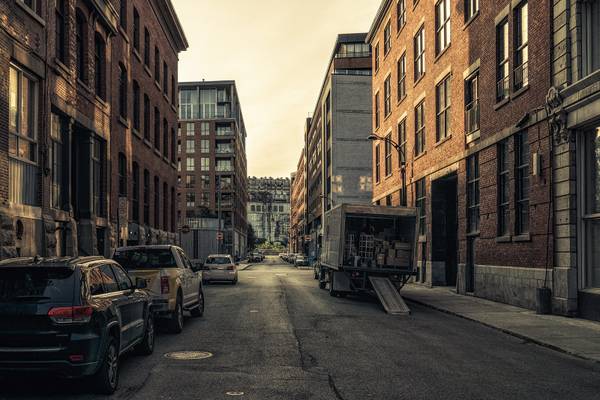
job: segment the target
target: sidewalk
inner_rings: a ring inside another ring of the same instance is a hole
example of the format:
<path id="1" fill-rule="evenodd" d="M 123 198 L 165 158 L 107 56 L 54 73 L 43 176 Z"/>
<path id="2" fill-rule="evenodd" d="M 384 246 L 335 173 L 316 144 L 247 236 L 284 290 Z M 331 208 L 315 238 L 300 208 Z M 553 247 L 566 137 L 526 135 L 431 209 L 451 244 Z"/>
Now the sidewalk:
<path id="1" fill-rule="evenodd" d="M 402 289 L 401 294 L 407 300 L 444 312 L 477 322 L 503 332 L 561 352 L 600 363 L 600 323 L 586 320 L 559 316 L 545 315 L 538 315 L 533 311 L 471 296 L 458 295 L 449 288 L 430 288 L 409 284 Z"/>

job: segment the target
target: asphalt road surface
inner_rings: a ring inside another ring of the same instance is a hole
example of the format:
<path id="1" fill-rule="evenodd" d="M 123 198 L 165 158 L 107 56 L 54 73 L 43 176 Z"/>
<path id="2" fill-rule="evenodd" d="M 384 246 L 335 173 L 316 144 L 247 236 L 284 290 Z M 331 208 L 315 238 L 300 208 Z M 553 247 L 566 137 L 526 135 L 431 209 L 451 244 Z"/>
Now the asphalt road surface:
<path id="1" fill-rule="evenodd" d="M 331 298 L 326 290 L 319 290 L 311 271 L 298 269 L 271 258 L 240 273 L 239 285 L 215 284 L 206 287 L 207 309 L 202 319 L 188 318 L 181 335 L 159 334 L 154 355 L 148 357 L 126 356 L 122 363 L 120 387 L 113 399 L 250 399 L 254 400 L 319 399 L 333 400 L 452 399 L 600 399 L 600 366 L 549 350 L 471 322 L 410 303 L 413 313 L 408 317 L 395 317 L 385 314 L 378 302 L 371 298 Z M 103 398 L 89 393 L 86 384 L 45 377 L 29 376 L 0 381 L 0 399 L 86 399 Z M 177 351 L 200 351 L 212 353 L 212 357 L 194 361 L 168 359 L 164 354 Z"/>

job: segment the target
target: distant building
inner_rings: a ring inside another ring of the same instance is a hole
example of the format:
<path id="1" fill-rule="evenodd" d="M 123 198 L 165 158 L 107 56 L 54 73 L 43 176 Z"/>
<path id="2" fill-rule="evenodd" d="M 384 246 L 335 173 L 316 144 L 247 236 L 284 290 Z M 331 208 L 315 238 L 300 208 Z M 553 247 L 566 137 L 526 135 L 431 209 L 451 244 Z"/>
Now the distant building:
<path id="1" fill-rule="evenodd" d="M 250 177 L 248 181 L 249 200 L 248 207 L 248 219 L 253 228 L 256 238 L 272 243 L 278 242 L 287 245 L 289 240 L 290 216 L 290 178 L 262 178 Z"/>
<path id="2" fill-rule="evenodd" d="M 246 130 L 236 87 L 235 81 L 208 81 L 179 83 L 180 115 L 180 126 L 178 138 L 179 200 L 180 207 L 179 220 L 180 227 L 193 228 L 208 225 L 204 219 L 220 219 L 222 236 L 221 251 L 229 254 L 242 256 L 246 253 L 247 239 L 247 196 Z M 196 241 L 191 231 L 192 242 L 189 249 L 184 245 L 192 258 L 197 258 L 199 247 L 207 247 Z"/>
<path id="3" fill-rule="evenodd" d="M 371 121 L 372 112 L 371 89 L 371 46 L 365 43 L 366 33 L 339 35 L 335 44 L 328 68 L 312 118 L 307 119 L 305 131 L 306 171 L 306 233 L 310 235 L 308 251 L 310 257 L 319 257 L 322 232 L 322 214 L 337 204 L 346 203 L 371 203 L 372 187 L 371 144 L 367 139 L 372 132 Z"/>
<path id="4" fill-rule="evenodd" d="M 305 155 L 303 150 L 298 163 L 297 171 L 291 174 L 290 203 L 290 237 L 289 250 L 294 253 L 307 253 L 305 236 L 306 222 L 306 202 Z"/>

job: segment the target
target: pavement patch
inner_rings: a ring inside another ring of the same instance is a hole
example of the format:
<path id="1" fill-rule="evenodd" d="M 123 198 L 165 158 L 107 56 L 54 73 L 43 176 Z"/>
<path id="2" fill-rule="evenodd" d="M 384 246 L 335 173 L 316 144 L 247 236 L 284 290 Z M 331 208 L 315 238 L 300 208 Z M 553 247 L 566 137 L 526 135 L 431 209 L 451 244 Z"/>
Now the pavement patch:
<path id="1" fill-rule="evenodd" d="M 185 361 L 192 360 L 199 360 L 209 358 L 213 356 L 213 354 L 209 352 L 197 351 L 180 351 L 178 352 L 174 352 L 166 353 L 164 356 L 169 359 Z"/>

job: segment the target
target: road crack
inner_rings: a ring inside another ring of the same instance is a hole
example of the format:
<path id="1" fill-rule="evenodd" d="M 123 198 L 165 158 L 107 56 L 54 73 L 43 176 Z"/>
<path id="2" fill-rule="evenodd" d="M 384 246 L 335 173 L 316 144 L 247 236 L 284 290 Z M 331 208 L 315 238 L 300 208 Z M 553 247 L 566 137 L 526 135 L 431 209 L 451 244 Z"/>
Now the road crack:
<path id="1" fill-rule="evenodd" d="M 331 374 L 328 374 L 328 382 L 331 389 L 334 393 L 335 394 L 337 399 L 340 400 L 345 400 L 336 386 L 333 378 Z"/>

